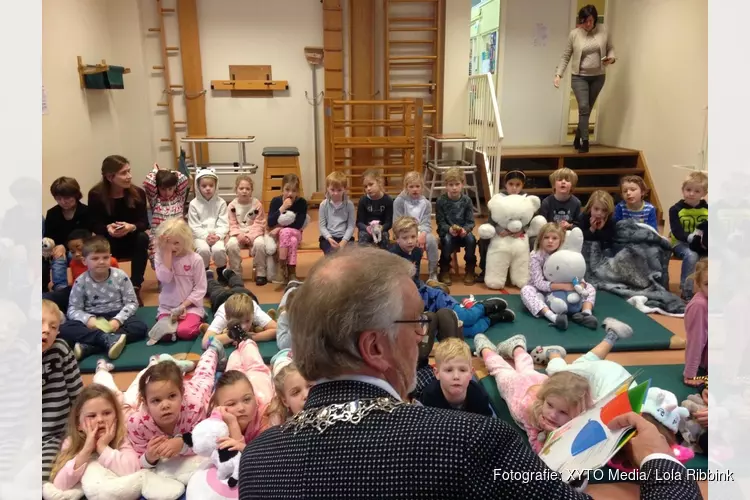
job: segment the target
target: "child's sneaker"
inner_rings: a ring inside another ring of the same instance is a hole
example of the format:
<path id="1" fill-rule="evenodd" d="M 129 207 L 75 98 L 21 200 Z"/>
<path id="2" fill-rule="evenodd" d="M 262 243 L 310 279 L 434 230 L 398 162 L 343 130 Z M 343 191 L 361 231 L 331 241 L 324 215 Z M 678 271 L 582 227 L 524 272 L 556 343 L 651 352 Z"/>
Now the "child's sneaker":
<path id="1" fill-rule="evenodd" d="M 522 347 L 524 351 L 527 351 L 527 345 L 525 336 L 521 334 L 517 334 L 509 338 L 502 342 L 497 345 L 496 350 L 497 354 L 507 359 L 512 359 L 514 351 L 518 346 Z"/>
<path id="2" fill-rule="evenodd" d="M 218 359 L 217 372 L 224 371 L 227 362 L 227 358 L 224 346 L 216 337 L 212 337 L 209 342 L 208 349 L 213 349 L 216 351 Z"/>
<path id="3" fill-rule="evenodd" d="M 469 286 L 474 285 L 476 281 L 476 276 L 474 270 L 475 269 L 467 269 L 465 272 L 464 280 L 463 281 L 464 285 Z"/>
<path id="4" fill-rule="evenodd" d="M 477 303 L 482 304 L 485 310 L 485 315 L 488 316 L 507 310 L 508 305 L 507 301 L 501 298 L 497 297 L 492 297 Z"/>
<path id="5" fill-rule="evenodd" d="M 438 325 L 437 337 L 439 341 L 444 340 L 451 337 L 463 339 L 463 334 L 461 329 L 462 323 L 453 309 L 447 308 L 440 308 L 435 314 Z"/>
<path id="6" fill-rule="evenodd" d="M 586 314 L 579 312 L 575 313 L 571 316 L 571 320 L 576 323 L 593 330 L 597 329 L 599 324 L 598 319 L 592 314 Z"/>
<path id="7" fill-rule="evenodd" d="M 490 321 L 490 326 L 494 325 L 498 323 L 509 323 L 515 321 L 515 314 L 511 309 L 507 309 L 490 315 L 488 317 Z"/>
<path id="8" fill-rule="evenodd" d="M 530 353 L 533 360 L 536 364 L 545 365 L 549 362 L 549 356 L 554 353 L 559 353 L 563 359 L 567 354 L 565 348 L 561 346 L 555 345 L 550 346 L 538 346 Z"/>
<path id="9" fill-rule="evenodd" d="M 107 354 L 110 360 L 114 360 L 118 358 L 121 354 L 126 344 L 127 338 L 125 334 L 118 335 L 116 334 L 111 334 L 107 340 L 108 348 Z"/>
<path id="10" fill-rule="evenodd" d="M 429 272 L 428 279 L 427 281 L 439 282 L 438 275 L 436 270 L 433 270 Z"/>
<path id="11" fill-rule="evenodd" d="M 97 360 L 96 367 L 95 371 L 97 372 L 102 370 L 105 371 L 109 372 L 113 370 L 114 369 L 114 365 L 103 358 L 101 358 Z"/>
<path id="12" fill-rule="evenodd" d="M 210 281 L 215 279 L 215 277 L 214 273 L 211 269 L 207 269 L 206 271 L 206 275 L 207 281 Z"/>
<path id="13" fill-rule="evenodd" d="M 79 361 L 96 352 L 96 348 L 89 344 L 80 343 L 76 343 L 73 350 L 75 358 Z"/>
<path id="14" fill-rule="evenodd" d="M 478 357 L 482 357 L 482 349 L 488 349 L 492 351 L 492 352 L 496 352 L 497 348 L 495 344 L 490 341 L 486 335 L 480 333 L 475 336 L 473 340 L 474 342 L 475 350 L 474 354 Z"/>
<path id="15" fill-rule="evenodd" d="M 230 279 L 236 275 L 236 272 L 231 269 L 227 267 L 222 269 L 221 274 L 225 282 L 228 283 Z M 218 271 L 220 269 L 217 269 L 217 273 Z"/>
<path id="16" fill-rule="evenodd" d="M 602 325 L 607 332 L 607 333 L 611 332 L 615 334 L 618 339 L 629 338 L 633 336 L 633 330 L 631 326 L 615 318 L 609 317 L 602 322 Z"/>

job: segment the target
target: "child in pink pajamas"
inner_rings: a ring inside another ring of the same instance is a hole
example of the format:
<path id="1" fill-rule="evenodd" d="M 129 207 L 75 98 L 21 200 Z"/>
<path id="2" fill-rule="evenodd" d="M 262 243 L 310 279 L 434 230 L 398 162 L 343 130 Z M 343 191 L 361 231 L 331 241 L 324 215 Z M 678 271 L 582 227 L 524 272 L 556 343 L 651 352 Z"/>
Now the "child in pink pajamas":
<path id="1" fill-rule="evenodd" d="M 156 276 L 162 287 L 159 297 L 158 320 L 171 316 L 177 323 L 176 337 L 183 340 L 192 340 L 198 336 L 205 313 L 203 302 L 207 288 L 207 280 L 201 256 L 194 251 L 192 234 L 188 225 L 183 219 L 174 218 L 164 221 L 159 227 L 157 233 L 158 248 L 156 254 Z"/>
<path id="2" fill-rule="evenodd" d="M 541 228 L 535 243 L 535 250 L 531 253 L 529 266 L 530 276 L 528 284 L 520 289 L 522 301 L 528 310 L 535 316 L 544 316 L 560 330 L 565 330 L 569 327 L 567 315 L 554 313 L 546 304 L 546 295 L 556 290 L 569 291 L 574 291 L 573 283 L 552 283 L 545 279 L 543 270 L 546 260 L 561 247 L 565 240 L 565 231 L 555 223 L 547 223 Z M 595 330 L 598 326 L 598 319 L 591 313 L 595 302 L 596 291 L 594 287 L 587 283 L 583 283 L 588 294 L 583 303 L 581 312 L 573 314 L 571 318 L 574 322 Z"/>
<path id="3" fill-rule="evenodd" d="M 240 451 L 266 428 L 263 416 L 274 395 L 274 389 L 270 370 L 265 364 L 254 341 L 249 339 L 241 342 L 237 348 L 230 356 L 226 370 L 218 380 L 211 403 L 221 414 L 230 431 L 230 435 L 219 444 L 220 449 L 235 449 Z"/>
<path id="4" fill-rule="evenodd" d="M 588 408 L 591 404 L 589 383 L 585 378 L 569 371 L 562 371 L 551 377 L 534 371 L 534 362 L 526 349 L 526 338 L 522 335 L 516 335 L 496 346 L 483 334 L 478 334 L 474 339 L 477 355 L 483 358 L 490 375 L 494 376 L 501 396 L 506 402 L 513 418 L 527 433 L 532 448 L 536 453 L 540 451 L 548 433 L 563 425 Z M 559 346 L 542 347 L 543 352 L 553 351 L 565 356 L 565 350 Z M 513 359 L 515 366 L 511 366 L 503 357 Z"/>
<path id="5" fill-rule="evenodd" d="M 195 425 L 206 417 L 208 404 L 213 390 L 217 368 L 225 356 L 223 344 L 213 341 L 200 358 L 190 380 L 183 382 L 183 373 L 173 361 L 165 361 L 156 363 L 139 373 L 124 396 L 124 408 L 126 415 L 128 435 L 135 450 L 140 455 L 142 468 L 153 468 L 159 460 L 171 458 L 178 455 L 189 455 L 193 452 L 183 441 L 182 434 L 192 431 Z"/>
<path id="6" fill-rule="evenodd" d="M 268 227 L 273 229 L 272 234 L 278 234 L 279 242 L 278 254 L 279 265 L 274 283 L 286 283 L 297 280 L 296 273 L 297 251 L 302 240 L 302 232 L 307 216 L 307 201 L 299 196 L 300 180 L 295 174 L 286 174 L 282 180 L 282 196 L 273 198 L 269 206 Z M 295 217 L 291 220 L 287 212 L 293 213 Z"/>

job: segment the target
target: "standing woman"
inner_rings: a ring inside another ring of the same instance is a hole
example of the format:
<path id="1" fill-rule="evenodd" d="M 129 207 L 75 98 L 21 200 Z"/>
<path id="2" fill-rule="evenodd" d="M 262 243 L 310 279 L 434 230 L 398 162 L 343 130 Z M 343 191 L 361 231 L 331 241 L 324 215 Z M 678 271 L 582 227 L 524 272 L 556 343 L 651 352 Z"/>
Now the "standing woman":
<path id="1" fill-rule="evenodd" d="M 88 201 L 92 232 L 106 237 L 109 241 L 113 256 L 118 259 L 126 258 L 131 260 L 131 278 L 140 306 L 144 305 L 139 294 L 144 278 L 148 256 L 149 235 L 145 232 L 150 228 L 147 212 L 145 190 L 132 184 L 131 168 L 127 159 L 118 155 L 112 155 L 104 158 L 101 170 L 102 180 L 88 192 Z"/>
<path id="2" fill-rule="evenodd" d="M 605 27 L 597 25 L 598 15 L 596 7 L 592 5 L 586 5 L 578 12 L 578 26 L 570 32 L 568 45 L 563 54 L 555 73 L 554 84 L 559 89 L 560 80 L 570 62 L 571 64 L 571 86 L 578 104 L 579 117 L 578 127 L 575 134 L 574 147 L 581 153 L 589 152 L 589 120 L 591 111 L 605 83 L 605 67 L 616 62 L 614 50 Z"/>

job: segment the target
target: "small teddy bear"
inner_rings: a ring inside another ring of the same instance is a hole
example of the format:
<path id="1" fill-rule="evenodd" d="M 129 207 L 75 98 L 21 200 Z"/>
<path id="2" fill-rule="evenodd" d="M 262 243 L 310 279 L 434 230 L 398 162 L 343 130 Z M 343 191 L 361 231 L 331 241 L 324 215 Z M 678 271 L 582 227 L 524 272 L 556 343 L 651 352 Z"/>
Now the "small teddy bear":
<path id="1" fill-rule="evenodd" d="M 382 230 L 383 228 L 379 220 L 372 220 L 369 224 L 374 243 L 379 244 L 382 240 Z"/>
<path id="2" fill-rule="evenodd" d="M 55 242 L 50 238 L 46 237 L 42 239 L 42 258 L 48 259 L 52 257 L 52 253 L 55 246 Z"/>

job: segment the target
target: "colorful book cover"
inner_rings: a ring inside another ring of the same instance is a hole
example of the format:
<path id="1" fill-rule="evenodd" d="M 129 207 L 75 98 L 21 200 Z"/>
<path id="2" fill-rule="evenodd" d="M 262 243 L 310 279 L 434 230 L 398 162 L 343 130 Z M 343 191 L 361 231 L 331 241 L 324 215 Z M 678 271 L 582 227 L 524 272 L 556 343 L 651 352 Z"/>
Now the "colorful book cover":
<path id="1" fill-rule="evenodd" d="M 640 413 L 650 384 L 650 379 L 628 390 L 635 378 L 634 374 L 607 396 L 603 397 L 594 407 L 575 418 L 560 428 L 550 433 L 540 453 L 542 460 L 553 470 L 562 473 L 562 479 L 567 482 L 578 479 L 584 471 L 603 467 L 634 435 L 635 429 L 630 427 L 613 431 L 609 429 L 608 424 L 619 415 L 631 412 Z"/>

